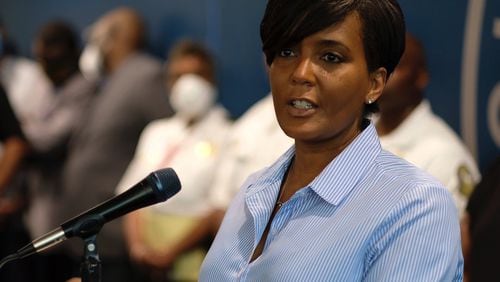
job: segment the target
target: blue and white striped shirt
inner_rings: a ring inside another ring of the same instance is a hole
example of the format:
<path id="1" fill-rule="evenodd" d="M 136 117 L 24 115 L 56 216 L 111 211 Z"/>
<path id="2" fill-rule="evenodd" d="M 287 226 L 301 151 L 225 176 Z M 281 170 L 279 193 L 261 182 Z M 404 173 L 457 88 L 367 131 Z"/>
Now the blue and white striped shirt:
<path id="1" fill-rule="evenodd" d="M 463 261 L 461 250 L 459 224 L 456 209 L 448 192 L 438 181 L 412 165 L 381 149 L 375 129 L 371 124 L 307 186 L 298 191 L 282 206 L 273 219 L 262 255 L 250 263 L 253 252 L 260 240 L 275 204 L 283 176 L 295 152 L 293 147 L 271 166 L 249 177 L 227 211 L 221 227 L 201 269 L 199 281 L 462 281 Z"/>

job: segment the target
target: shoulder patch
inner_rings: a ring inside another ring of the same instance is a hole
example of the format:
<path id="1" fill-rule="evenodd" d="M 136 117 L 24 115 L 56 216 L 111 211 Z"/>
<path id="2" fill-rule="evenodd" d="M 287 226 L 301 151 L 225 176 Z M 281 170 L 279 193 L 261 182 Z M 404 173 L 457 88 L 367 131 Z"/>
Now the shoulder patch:
<path id="1" fill-rule="evenodd" d="M 458 179 L 459 183 L 459 192 L 464 196 L 468 198 L 471 194 L 474 189 L 475 185 L 472 175 L 469 169 L 466 165 L 463 164 L 458 167 L 457 172 Z"/>

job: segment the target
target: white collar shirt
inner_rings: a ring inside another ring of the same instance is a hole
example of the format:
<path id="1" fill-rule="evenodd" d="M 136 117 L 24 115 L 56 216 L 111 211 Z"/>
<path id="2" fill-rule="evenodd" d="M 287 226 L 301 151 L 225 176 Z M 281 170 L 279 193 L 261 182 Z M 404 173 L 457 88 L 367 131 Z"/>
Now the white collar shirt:
<path id="1" fill-rule="evenodd" d="M 173 168 L 181 181 L 181 191 L 166 202 L 157 204 L 152 207 L 156 211 L 167 214 L 177 215 L 200 216 L 204 215 L 211 207 L 208 197 L 212 187 L 213 173 L 219 162 L 224 143 L 230 124 L 225 110 L 220 107 L 215 107 L 200 121 L 194 127 L 187 127 L 185 120 L 177 116 L 158 120 L 149 124 L 142 133 L 135 155 L 118 186 L 117 191 L 119 193 L 132 186 L 153 171 L 166 167 Z"/>
<path id="2" fill-rule="evenodd" d="M 388 134 L 379 138 L 383 148 L 423 169 L 443 183 L 446 188 L 452 193 L 456 206 L 461 214 L 464 210 L 468 197 L 476 183 L 480 180 L 480 175 L 475 161 L 455 132 L 440 118 L 434 114 L 428 101 L 424 100 L 413 111 L 395 130 Z"/>

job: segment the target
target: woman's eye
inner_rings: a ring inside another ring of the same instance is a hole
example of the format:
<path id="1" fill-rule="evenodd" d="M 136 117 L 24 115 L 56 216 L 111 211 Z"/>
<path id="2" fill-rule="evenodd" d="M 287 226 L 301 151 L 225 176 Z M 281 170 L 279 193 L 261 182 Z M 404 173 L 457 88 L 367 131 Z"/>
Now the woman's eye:
<path id="1" fill-rule="evenodd" d="M 333 53 L 326 53 L 320 58 L 323 60 L 327 62 L 336 63 L 340 63 L 342 60 L 340 56 Z"/>
<path id="2" fill-rule="evenodd" d="M 295 55 L 294 51 L 291 49 L 284 49 L 280 51 L 279 54 L 280 57 L 291 57 Z"/>

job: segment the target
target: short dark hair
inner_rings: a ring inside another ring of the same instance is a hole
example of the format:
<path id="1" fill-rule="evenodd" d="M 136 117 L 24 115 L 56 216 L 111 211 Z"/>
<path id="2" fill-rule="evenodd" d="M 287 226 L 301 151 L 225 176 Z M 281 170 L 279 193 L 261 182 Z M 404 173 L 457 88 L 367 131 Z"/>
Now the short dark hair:
<path id="1" fill-rule="evenodd" d="M 180 58 L 192 56 L 197 58 L 204 63 L 207 69 L 205 70 L 210 77 L 213 83 L 215 80 L 215 61 L 213 56 L 211 52 L 202 44 L 196 41 L 189 39 L 181 39 L 170 49 L 168 53 L 167 62 L 173 61 Z"/>
<path id="2" fill-rule="evenodd" d="M 181 57 L 190 56 L 197 57 L 209 66 L 211 70 L 215 69 L 213 57 L 209 50 L 203 45 L 195 41 L 187 39 L 182 39 L 175 44 L 170 50 L 168 54 L 168 60 L 174 60 Z"/>
<path id="3" fill-rule="evenodd" d="M 56 20 L 51 22 L 46 23 L 39 31 L 37 36 L 37 40 L 42 44 L 48 48 L 53 48 L 55 47 L 64 48 L 64 51 L 71 55 L 78 55 L 79 51 L 79 42 L 78 37 L 72 26 L 68 23 L 64 21 L 60 20 Z"/>
<path id="4" fill-rule="evenodd" d="M 273 0 L 269 0 L 260 27 L 262 47 L 266 57 L 267 64 L 271 65 L 277 53 L 282 49 L 297 44 L 306 37 L 338 23 L 344 20 L 346 16 L 354 12 L 358 14 L 362 24 L 362 38 L 368 69 L 371 72 L 383 66 L 387 71 L 387 78 L 391 74 L 398 63 L 405 46 L 405 23 L 402 11 L 396 0 Z M 379 106 L 375 103 L 365 105 L 364 117 L 366 117 L 371 113 L 377 111 Z"/>
<path id="5" fill-rule="evenodd" d="M 46 60 L 58 65 L 58 67 L 62 67 L 63 65 L 67 68 L 71 68 L 74 72 L 78 70 L 78 61 L 80 53 L 79 40 L 76 32 L 70 24 L 62 20 L 54 20 L 43 25 L 36 36 L 36 41 L 40 48 L 41 49 L 35 50 L 36 56 L 42 59 Z"/>
<path id="6" fill-rule="evenodd" d="M 298 43 L 304 38 L 342 21 L 350 13 L 355 12 L 359 14 L 362 24 L 362 36 L 366 59 L 369 71 L 382 67 L 386 68 L 388 74 L 392 73 L 404 50 L 405 42 L 405 24 L 403 14 L 398 3 L 394 0 L 310 0 L 306 1 L 300 0 L 269 0 L 260 28 L 263 47 L 267 63 L 271 64 L 276 54 L 280 49 Z"/>

